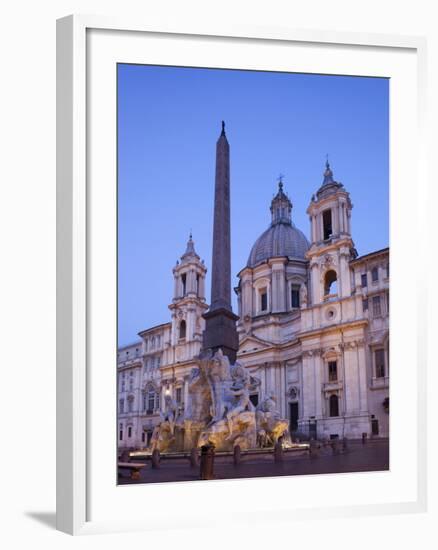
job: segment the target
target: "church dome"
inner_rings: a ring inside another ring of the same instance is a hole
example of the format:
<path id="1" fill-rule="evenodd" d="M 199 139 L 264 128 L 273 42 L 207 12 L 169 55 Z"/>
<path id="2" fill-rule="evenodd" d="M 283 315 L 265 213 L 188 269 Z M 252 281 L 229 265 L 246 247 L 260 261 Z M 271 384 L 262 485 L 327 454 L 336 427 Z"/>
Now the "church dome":
<path id="1" fill-rule="evenodd" d="M 305 259 L 305 254 L 310 246 L 304 234 L 292 224 L 278 223 L 267 229 L 256 241 L 251 250 L 248 261 L 248 267 L 253 267 L 263 261 L 274 257 L 285 256 L 296 259 Z"/>
<path id="2" fill-rule="evenodd" d="M 292 204 L 289 198 L 283 191 L 283 185 L 280 179 L 279 186 L 279 191 L 272 201 L 271 206 L 272 221 L 271 225 L 256 241 L 251 250 L 247 264 L 248 267 L 253 267 L 266 260 L 275 257 L 286 257 L 303 260 L 310 245 L 306 237 L 293 223 L 291 219 L 291 214 Z"/>

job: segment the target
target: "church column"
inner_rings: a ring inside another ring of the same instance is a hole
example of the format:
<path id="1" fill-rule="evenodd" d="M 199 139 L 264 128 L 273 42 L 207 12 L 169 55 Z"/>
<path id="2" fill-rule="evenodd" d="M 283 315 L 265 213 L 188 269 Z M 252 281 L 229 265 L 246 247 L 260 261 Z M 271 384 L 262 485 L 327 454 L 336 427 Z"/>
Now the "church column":
<path id="1" fill-rule="evenodd" d="M 341 249 L 339 257 L 340 259 L 340 271 L 339 275 L 341 288 L 339 289 L 340 291 L 341 297 L 349 297 L 351 294 L 351 290 L 350 269 L 348 260 L 349 256 L 349 252 L 345 250 Z"/>
<path id="2" fill-rule="evenodd" d="M 333 229 L 332 230 L 334 235 L 340 234 L 339 233 L 339 211 L 338 204 L 337 204 L 332 207 L 332 216 L 333 220 L 332 221 L 333 225 Z"/>
<path id="3" fill-rule="evenodd" d="M 165 396 L 166 384 L 164 380 L 161 385 L 160 392 L 159 400 L 160 404 L 160 411 L 164 411 L 165 409 Z"/>
<path id="4" fill-rule="evenodd" d="M 178 298 L 179 297 L 178 288 L 178 276 L 174 276 L 174 298 Z"/>
<path id="5" fill-rule="evenodd" d="M 368 413 L 367 387 L 367 375 L 366 368 L 365 345 L 365 341 L 362 339 L 357 342 L 358 345 L 357 350 L 357 357 L 359 373 L 359 387 L 360 413 Z"/>
<path id="6" fill-rule="evenodd" d="M 199 273 L 199 287 L 198 294 L 199 298 L 205 298 L 205 278 L 201 275 Z"/>
<path id="7" fill-rule="evenodd" d="M 175 345 L 177 341 L 177 318 L 175 313 L 172 313 L 171 337 L 171 345 Z"/>
<path id="8" fill-rule="evenodd" d="M 282 417 L 285 418 L 287 417 L 286 402 L 286 394 L 285 373 L 286 369 L 284 360 L 279 365 L 279 373 L 280 391 L 281 409 L 280 407 Z"/>
<path id="9" fill-rule="evenodd" d="M 193 340 L 195 326 L 194 319 L 194 311 L 192 307 L 191 307 L 187 309 L 186 322 L 186 342 Z"/>
<path id="10" fill-rule="evenodd" d="M 316 262 L 310 265 L 311 269 L 312 292 L 313 302 L 314 305 L 319 304 L 321 300 L 320 283 L 320 276 L 318 266 Z"/>
<path id="11" fill-rule="evenodd" d="M 284 265 L 273 264 L 272 269 L 272 312 L 280 312 L 285 311 L 285 306 L 284 302 L 285 294 L 285 284 Z"/>
<path id="12" fill-rule="evenodd" d="M 318 419 L 322 417 L 322 378 L 323 360 L 321 356 L 321 350 L 314 350 L 314 361 L 315 383 L 315 415 Z"/>
<path id="13" fill-rule="evenodd" d="M 344 387 L 345 409 L 345 414 L 348 416 L 359 412 L 359 371 L 357 351 L 355 342 L 349 342 L 345 344 L 344 359 Z"/>
<path id="14" fill-rule="evenodd" d="M 189 393 L 189 383 L 188 381 L 189 377 L 188 375 L 184 377 L 184 409 L 186 410 L 188 405 Z"/>
<path id="15" fill-rule="evenodd" d="M 314 378 L 313 359 L 312 352 L 308 351 L 303 353 L 302 380 L 302 394 L 301 398 L 302 402 L 303 419 L 308 420 L 310 416 L 314 416 L 315 405 L 314 396 Z"/>

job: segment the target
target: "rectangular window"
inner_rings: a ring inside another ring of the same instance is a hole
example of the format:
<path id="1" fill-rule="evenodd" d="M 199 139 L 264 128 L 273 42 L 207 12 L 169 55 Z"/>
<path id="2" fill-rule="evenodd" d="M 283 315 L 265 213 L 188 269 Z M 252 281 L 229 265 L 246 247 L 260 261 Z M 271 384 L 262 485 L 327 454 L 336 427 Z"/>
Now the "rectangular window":
<path id="1" fill-rule="evenodd" d="M 143 430 L 142 435 L 142 439 L 141 437 L 143 444 L 145 441 L 145 433 Z"/>
<path id="2" fill-rule="evenodd" d="M 381 316 L 381 307 L 380 296 L 375 296 L 372 298 L 373 310 L 373 315 L 374 317 L 378 317 Z"/>
<path id="3" fill-rule="evenodd" d="M 128 428 L 128 438 L 131 438 L 132 436 L 132 428 L 130 425 Z"/>
<path id="4" fill-rule="evenodd" d="M 266 289 L 262 289 L 260 292 L 260 297 L 261 311 L 267 311 L 268 307 L 268 298 L 267 291 Z"/>
<path id="5" fill-rule="evenodd" d="M 386 278 L 389 278 L 389 275 L 390 267 L 388 262 L 386 265 Z"/>
<path id="6" fill-rule="evenodd" d="M 120 424 L 119 429 L 119 440 L 122 441 L 123 439 L 123 424 Z"/>
<path id="7" fill-rule="evenodd" d="M 363 312 L 368 311 L 369 306 L 368 301 L 368 299 L 363 299 L 362 303 L 363 307 Z"/>
<path id="8" fill-rule="evenodd" d="M 367 274 L 365 273 L 361 275 L 361 286 L 363 287 L 367 287 Z"/>
<path id="9" fill-rule="evenodd" d="M 337 362 L 335 361 L 331 361 L 329 362 L 328 363 L 328 374 L 329 380 L 330 382 L 334 382 L 337 381 L 338 378 L 337 373 Z"/>
<path id="10" fill-rule="evenodd" d="M 177 388 L 176 391 L 176 402 L 179 404 L 181 404 L 182 398 L 182 388 Z"/>
<path id="11" fill-rule="evenodd" d="M 133 412 L 133 401 L 134 400 L 130 399 L 128 401 L 128 412 Z"/>
<path id="12" fill-rule="evenodd" d="M 378 268 L 376 267 L 374 267 L 371 271 L 372 282 L 377 282 L 378 280 Z"/>
<path id="13" fill-rule="evenodd" d="M 375 351 L 375 362 L 376 374 L 376 378 L 383 378 L 385 375 L 385 358 L 384 353 L 385 353 L 383 349 L 380 349 Z"/>
<path id="14" fill-rule="evenodd" d="M 292 308 L 299 308 L 300 306 L 300 286 L 298 285 L 292 285 L 291 290 L 291 300 Z"/>

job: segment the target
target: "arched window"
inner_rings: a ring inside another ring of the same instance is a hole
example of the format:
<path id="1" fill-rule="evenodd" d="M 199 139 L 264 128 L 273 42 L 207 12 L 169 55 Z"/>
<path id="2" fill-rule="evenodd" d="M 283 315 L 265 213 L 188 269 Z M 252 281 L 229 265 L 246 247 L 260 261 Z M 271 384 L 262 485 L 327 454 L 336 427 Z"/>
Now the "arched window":
<path id="1" fill-rule="evenodd" d="M 187 276 L 185 273 L 181 275 L 182 294 L 184 297 L 186 294 L 186 288 Z"/>
<path id="2" fill-rule="evenodd" d="M 179 329 L 179 338 L 181 339 L 185 339 L 186 337 L 186 324 L 185 320 L 183 320 L 180 322 Z"/>
<path id="3" fill-rule="evenodd" d="M 327 210 L 323 211 L 322 215 L 323 221 L 323 238 L 324 240 L 328 240 L 332 235 L 332 215 L 331 208 Z"/>
<path id="4" fill-rule="evenodd" d="M 291 307 L 294 308 L 299 308 L 300 306 L 300 285 L 298 284 L 292 284 L 291 287 Z"/>
<path id="5" fill-rule="evenodd" d="M 324 295 L 327 296 L 331 295 L 335 295 L 338 293 L 337 284 L 337 275 L 335 271 L 334 270 L 330 270 L 325 274 L 324 285 Z"/>
<path id="6" fill-rule="evenodd" d="M 335 417 L 339 416 L 339 403 L 338 396 L 336 395 L 331 395 L 329 399 L 329 411 L 330 417 Z"/>
<path id="7" fill-rule="evenodd" d="M 264 312 L 268 310 L 268 291 L 267 287 L 264 287 L 259 290 L 260 309 L 261 312 Z"/>

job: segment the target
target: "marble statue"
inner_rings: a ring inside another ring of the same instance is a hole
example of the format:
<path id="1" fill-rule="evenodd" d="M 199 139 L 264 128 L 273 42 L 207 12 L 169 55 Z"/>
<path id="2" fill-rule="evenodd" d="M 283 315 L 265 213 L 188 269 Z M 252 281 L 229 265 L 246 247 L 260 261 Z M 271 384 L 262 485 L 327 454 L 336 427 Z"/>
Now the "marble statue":
<path id="1" fill-rule="evenodd" d="M 212 405 L 211 395 L 207 379 L 205 373 L 205 369 L 201 369 L 200 367 L 196 367 L 191 370 L 188 381 L 188 398 L 185 411 L 184 420 L 186 421 L 199 422 L 208 422 L 210 418 L 211 407 Z"/>
<path id="2" fill-rule="evenodd" d="M 291 443 L 288 428 L 288 423 L 287 419 L 282 419 L 280 414 L 276 406 L 276 399 L 275 394 L 271 393 L 257 406 L 256 411 L 257 432 L 259 441 L 259 447 L 275 445 L 281 436 L 287 444 Z"/>
<path id="3" fill-rule="evenodd" d="M 212 402 L 212 407 L 211 411 L 212 417 L 211 423 L 217 422 L 224 418 L 229 397 L 230 386 L 232 381 L 231 375 L 230 364 L 228 357 L 224 355 L 220 349 L 212 356 L 210 355 L 202 365 L 206 372 L 206 376 L 210 386 Z"/>
<path id="4" fill-rule="evenodd" d="M 176 419 L 177 421 L 178 410 L 178 406 L 175 400 L 171 396 L 166 394 L 165 397 L 165 408 L 164 413 L 160 413 L 161 418 L 163 422 L 168 422 L 171 430 L 171 434 L 174 434 Z"/>
<path id="5" fill-rule="evenodd" d="M 300 287 L 300 304 L 301 308 L 306 308 L 307 306 L 308 296 L 307 287 L 305 283 L 302 283 Z"/>

